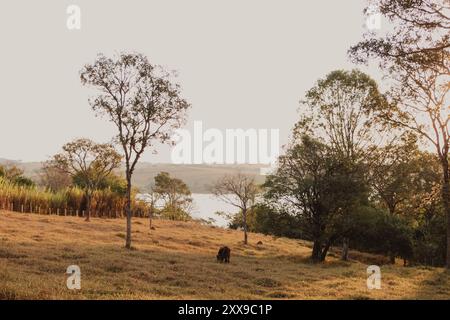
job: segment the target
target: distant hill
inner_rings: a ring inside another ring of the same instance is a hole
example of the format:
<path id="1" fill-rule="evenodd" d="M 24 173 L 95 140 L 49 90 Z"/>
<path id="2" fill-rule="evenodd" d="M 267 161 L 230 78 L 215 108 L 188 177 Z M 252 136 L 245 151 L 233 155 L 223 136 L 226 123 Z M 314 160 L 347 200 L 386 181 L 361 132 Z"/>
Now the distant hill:
<path id="1" fill-rule="evenodd" d="M 42 166 L 42 162 L 24 162 L 16 160 L 12 160 L 1 158 L 0 159 L 0 165 L 11 164 L 13 164 L 19 167 L 24 170 L 24 174 L 28 177 L 36 181 L 38 180 L 38 178 L 39 172 Z"/>
<path id="2" fill-rule="evenodd" d="M 226 174 L 241 173 L 250 175 L 255 177 L 256 181 L 261 184 L 264 180 L 264 176 L 260 175 L 260 168 L 267 167 L 263 165 L 252 165 L 248 164 L 238 165 L 192 165 L 170 164 L 155 164 L 146 162 L 142 162 L 137 165 L 133 178 L 133 183 L 143 192 L 148 191 L 151 187 L 157 174 L 162 171 L 168 172 L 172 176 L 181 179 L 187 183 L 193 193 L 209 193 L 209 188 L 217 179 Z M 22 168 L 27 176 L 36 181 L 39 179 L 39 171 L 42 166 L 42 162 L 24 162 L 4 159 L 0 157 L 0 164 L 9 163 L 13 163 Z"/>
<path id="3" fill-rule="evenodd" d="M 260 175 L 260 171 L 261 165 L 187 165 L 165 164 L 161 164 L 141 163 L 137 168 L 135 172 L 134 179 L 135 184 L 144 190 L 148 190 L 153 184 L 155 175 L 162 171 L 168 172 L 171 176 L 179 178 L 186 182 L 193 193 L 208 193 L 211 185 L 221 177 L 226 174 L 231 174 L 240 172 L 247 175 L 255 176 L 257 182 L 262 183 L 265 177 Z"/>

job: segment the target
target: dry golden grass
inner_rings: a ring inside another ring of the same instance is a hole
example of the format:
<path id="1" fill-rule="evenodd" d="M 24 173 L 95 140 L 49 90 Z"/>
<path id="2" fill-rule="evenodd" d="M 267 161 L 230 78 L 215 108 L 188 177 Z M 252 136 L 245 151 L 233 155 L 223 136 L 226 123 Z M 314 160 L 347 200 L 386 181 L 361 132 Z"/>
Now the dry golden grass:
<path id="1" fill-rule="evenodd" d="M 282 238 L 277 239 L 259 234 L 249 234 L 249 245 L 242 245 L 242 232 L 199 225 L 193 222 L 154 221 L 155 230 L 148 230 L 148 221 L 144 219 L 133 219 L 133 250 L 124 249 L 125 220 L 116 219 L 92 219 L 91 223 L 75 217 L 64 217 L 14 213 L 2 211 L 0 215 L 0 299 L 448 299 L 450 295 L 449 274 L 444 269 L 423 267 L 382 266 L 382 290 L 368 290 L 366 286 L 366 270 L 368 263 L 376 262 L 377 257 L 354 252 L 350 254 L 360 261 L 341 262 L 331 254 L 324 265 L 314 265 L 308 262 L 310 252 L 309 243 Z M 65 269 L 73 263 L 81 267 L 81 290 L 67 290 Z M 231 249 L 231 263 L 227 265 L 215 262 L 215 256 L 220 245 L 228 245 Z"/>

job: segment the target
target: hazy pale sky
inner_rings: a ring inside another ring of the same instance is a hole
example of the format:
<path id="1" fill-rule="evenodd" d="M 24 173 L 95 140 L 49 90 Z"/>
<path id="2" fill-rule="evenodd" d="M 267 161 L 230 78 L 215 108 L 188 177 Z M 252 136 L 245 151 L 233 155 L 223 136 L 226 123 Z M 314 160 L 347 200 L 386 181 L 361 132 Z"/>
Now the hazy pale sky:
<path id="1" fill-rule="evenodd" d="M 192 128 L 193 121 L 201 120 L 204 128 L 280 129 L 281 144 L 285 143 L 298 116 L 299 101 L 316 80 L 335 69 L 350 69 L 354 67 L 347 58 L 347 49 L 360 40 L 365 29 L 365 18 L 362 12 L 366 2 L 358 0 L 301 1 L 297 0 L 172 0 L 149 1 L 130 0 L 124 1 L 100 0 L 53 0 L 39 1 L 1 0 L 0 5 L 0 37 L 1 41 L 0 78 L 1 95 L 0 110 L 0 158 L 28 161 L 44 160 L 59 150 L 63 144 L 77 137 L 89 137 L 99 142 L 108 142 L 115 133 L 114 127 L 105 120 L 96 118 L 87 101 L 92 92 L 81 85 L 78 72 L 85 63 L 93 62 L 99 51 L 108 55 L 122 51 L 134 51 L 144 53 L 152 62 L 178 71 L 184 95 L 192 105 L 187 128 Z M 81 10 L 81 30 L 67 30 L 67 6 L 77 4 Z M 170 162 L 170 148 L 162 147 L 157 155 L 147 152 L 142 160 L 156 162 Z M 363 69 L 379 80 L 376 68 Z"/>

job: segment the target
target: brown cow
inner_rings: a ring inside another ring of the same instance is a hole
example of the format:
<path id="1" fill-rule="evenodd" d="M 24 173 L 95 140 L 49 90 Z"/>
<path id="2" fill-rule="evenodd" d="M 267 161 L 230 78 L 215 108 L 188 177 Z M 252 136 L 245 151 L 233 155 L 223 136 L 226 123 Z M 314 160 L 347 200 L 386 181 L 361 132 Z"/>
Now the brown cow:
<path id="1" fill-rule="evenodd" d="M 230 255 L 231 249 L 226 246 L 224 246 L 220 248 L 217 255 L 217 260 L 218 262 L 222 262 L 229 263 L 230 261 Z"/>

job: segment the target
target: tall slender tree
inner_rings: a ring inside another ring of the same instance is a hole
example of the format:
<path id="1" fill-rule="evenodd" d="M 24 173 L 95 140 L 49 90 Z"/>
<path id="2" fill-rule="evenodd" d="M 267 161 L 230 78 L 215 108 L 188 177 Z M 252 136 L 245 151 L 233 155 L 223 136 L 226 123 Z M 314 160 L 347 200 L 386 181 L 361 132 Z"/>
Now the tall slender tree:
<path id="1" fill-rule="evenodd" d="M 253 177 L 240 173 L 233 175 L 226 175 L 219 179 L 213 186 L 211 190 L 214 195 L 223 201 L 239 209 L 242 216 L 244 235 L 244 244 L 248 244 L 248 230 L 247 219 L 248 213 L 254 203 L 257 196 L 260 190 Z"/>
<path id="2" fill-rule="evenodd" d="M 387 140 L 387 132 L 385 128 L 374 120 L 374 109 L 385 102 L 385 97 L 381 94 L 375 81 L 365 74 L 358 70 L 347 71 L 338 70 L 330 73 L 323 79 L 319 80 L 316 85 L 307 92 L 305 98 L 302 102 L 302 113 L 300 121 L 297 123 L 294 134 L 301 136 L 305 134 L 311 135 L 329 145 L 338 158 L 344 159 L 347 163 L 353 165 L 355 169 L 359 168 L 369 155 L 379 144 L 388 143 L 392 137 Z M 348 256 L 349 242 L 348 237 L 343 237 L 343 260 L 347 260 Z"/>
<path id="3" fill-rule="evenodd" d="M 281 212 L 286 212 L 296 217 L 299 222 L 301 237 L 313 241 L 313 248 L 311 256 L 313 262 L 324 262 L 329 249 L 337 240 L 345 235 L 352 221 L 350 213 L 356 212 L 365 196 L 365 184 L 361 179 L 361 175 L 354 171 L 354 166 L 345 159 L 338 157 L 331 147 L 307 135 L 295 139 L 287 150 L 285 155 L 281 156 L 278 161 L 279 165 L 275 173 L 268 176 L 264 185 L 266 191 L 265 198 Z"/>
<path id="4" fill-rule="evenodd" d="M 85 65 L 81 71 L 80 76 L 82 84 L 91 86 L 99 90 L 99 94 L 94 98 L 89 100 L 91 107 L 101 116 L 105 116 L 115 125 L 118 132 L 116 138 L 118 144 L 122 147 L 125 161 L 125 174 L 127 182 L 126 203 L 126 211 L 127 223 L 125 248 L 131 248 L 131 221 L 132 217 L 131 202 L 132 177 L 137 163 L 147 148 L 153 147 L 156 142 L 165 143 L 171 143 L 171 135 L 173 130 L 180 127 L 184 123 L 187 110 L 190 106 L 186 100 L 181 97 L 181 90 L 179 85 L 173 81 L 173 74 L 161 67 L 153 64 L 143 54 L 129 53 L 123 53 L 113 58 L 108 58 L 100 53 L 94 63 Z"/>

